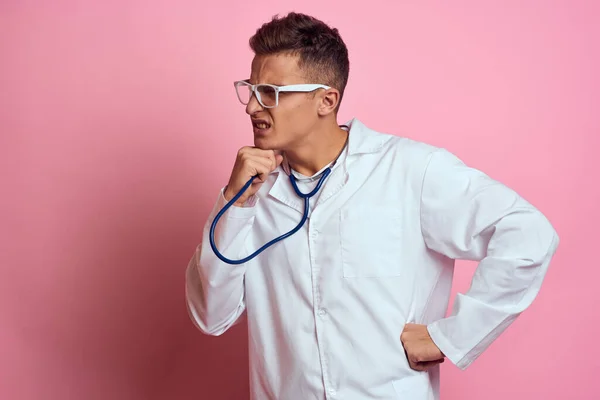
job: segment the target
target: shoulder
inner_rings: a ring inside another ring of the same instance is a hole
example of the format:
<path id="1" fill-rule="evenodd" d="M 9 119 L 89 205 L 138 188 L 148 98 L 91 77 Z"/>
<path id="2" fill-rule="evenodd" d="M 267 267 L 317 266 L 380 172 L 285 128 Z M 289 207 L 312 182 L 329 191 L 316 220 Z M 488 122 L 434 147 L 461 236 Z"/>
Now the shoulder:
<path id="1" fill-rule="evenodd" d="M 379 165 L 384 166 L 386 171 L 394 171 L 401 174 L 418 185 L 423 183 L 427 178 L 429 182 L 441 180 L 447 180 L 451 177 L 473 178 L 478 171 L 468 167 L 459 157 L 447 149 L 430 143 L 409 138 L 398 132 L 388 132 L 372 129 L 359 122 L 353 121 L 356 125 L 356 139 L 361 139 L 361 144 L 356 146 L 354 150 L 361 149 L 366 153 L 371 152 L 374 158 L 370 158 L 371 162 L 375 162 Z"/>
<path id="2" fill-rule="evenodd" d="M 451 153 L 446 149 L 426 142 L 413 139 L 404 136 L 399 132 L 393 132 L 379 131 L 362 125 L 362 134 L 371 142 L 380 144 L 377 152 L 381 158 L 392 157 L 395 161 L 405 164 L 412 164 L 421 165 L 425 167 L 435 155 L 438 158 L 451 159 L 458 159 L 455 155 Z"/>

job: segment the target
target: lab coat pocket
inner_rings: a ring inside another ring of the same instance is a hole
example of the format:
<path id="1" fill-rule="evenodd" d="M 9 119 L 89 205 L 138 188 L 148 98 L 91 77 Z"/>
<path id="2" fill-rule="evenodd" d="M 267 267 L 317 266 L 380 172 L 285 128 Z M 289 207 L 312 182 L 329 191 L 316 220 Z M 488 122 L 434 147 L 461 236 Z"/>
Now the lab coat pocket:
<path id="1" fill-rule="evenodd" d="M 340 243 L 343 274 L 344 278 L 368 278 L 397 276 L 401 275 L 402 255 L 402 229 L 399 209 L 388 207 L 379 207 L 367 211 L 363 208 L 349 208 L 340 210 Z"/>
<path id="2" fill-rule="evenodd" d="M 399 380 L 393 381 L 392 383 L 399 400 L 433 400 L 434 396 L 429 377 L 427 373 L 420 373 L 422 374 L 407 377 Z"/>

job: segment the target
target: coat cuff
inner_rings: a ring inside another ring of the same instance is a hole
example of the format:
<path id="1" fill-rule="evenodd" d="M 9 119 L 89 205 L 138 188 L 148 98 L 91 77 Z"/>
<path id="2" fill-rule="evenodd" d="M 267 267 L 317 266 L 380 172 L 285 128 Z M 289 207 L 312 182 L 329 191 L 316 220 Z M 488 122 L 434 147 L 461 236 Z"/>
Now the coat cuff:
<path id="1" fill-rule="evenodd" d="M 226 213 L 228 218 L 250 218 L 256 214 L 256 206 L 260 201 L 258 197 L 252 194 L 247 200 L 242 207 L 237 206 L 233 205 L 228 209 Z M 227 204 L 227 200 L 224 196 L 225 187 L 223 187 L 220 192 L 217 202 L 214 208 L 214 215 L 219 211 Z"/>

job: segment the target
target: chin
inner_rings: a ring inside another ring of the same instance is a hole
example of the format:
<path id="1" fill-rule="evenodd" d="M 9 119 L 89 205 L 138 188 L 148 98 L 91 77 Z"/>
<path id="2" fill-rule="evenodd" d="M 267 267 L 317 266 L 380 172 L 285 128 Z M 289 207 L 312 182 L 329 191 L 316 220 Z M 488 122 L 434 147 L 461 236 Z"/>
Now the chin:
<path id="1" fill-rule="evenodd" d="M 259 138 L 255 137 L 254 140 L 254 146 L 257 148 L 264 150 L 278 150 L 278 147 L 276 142 L 272 140 L 270 140 L 266 138 Z"/>

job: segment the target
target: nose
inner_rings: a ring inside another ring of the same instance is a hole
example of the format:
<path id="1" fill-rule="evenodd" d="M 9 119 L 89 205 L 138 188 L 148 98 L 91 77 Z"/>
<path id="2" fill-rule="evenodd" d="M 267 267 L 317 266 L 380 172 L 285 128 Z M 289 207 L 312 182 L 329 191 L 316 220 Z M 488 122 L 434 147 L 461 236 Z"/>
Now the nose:
<path id="1" fill-rule="evenodd" d="M 248 104 L 246 106 L 246 114 L 251 115 L 263 110 L 262 106 L 256 97 L 256 93 L 252 93 L 249 100 Z"/>

